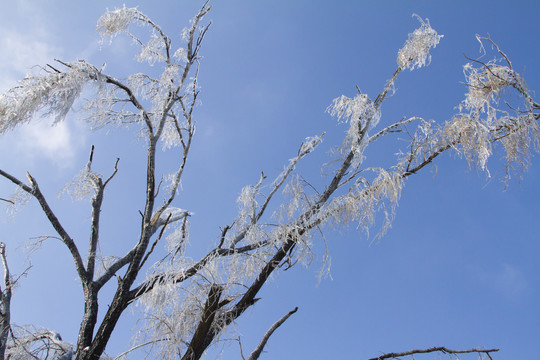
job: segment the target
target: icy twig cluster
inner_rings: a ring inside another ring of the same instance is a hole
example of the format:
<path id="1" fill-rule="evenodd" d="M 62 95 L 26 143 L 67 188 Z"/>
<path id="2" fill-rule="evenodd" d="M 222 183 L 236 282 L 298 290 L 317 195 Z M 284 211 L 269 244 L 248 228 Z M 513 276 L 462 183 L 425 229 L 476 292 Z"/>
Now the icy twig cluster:
<path id="1" fill-rule="evenodd" d="M 90 81 L 97 81 L 101 80 L 100 72 L 97 68 L 83 61 L 61 64 L 67 66 L 67 70 L 63 72 L 49 66 L 50 69 L 43 68 L 38 74 L 30 74 L 15 87 L 0 95 L 0 135 L 20 124 L 29 122 L 38 112 L 43 116 L 55 117 L 54 123 L 62 121 L 71 109 L 75 101 L 79 96 L 84 86 Z"/>
<path id="2" fill-rule="evenodd" d="M 440 35 L 431 27 L 428 19 L 424 20 L 418 15 L 414 14 L 421 24 L 421 27 L 417 29 L 412 33 L 409 34 L 409 37 L 402 49 L 398 52 L 397 63 L 401 69 L 408 69 L 413 70 L 428 65 L 431 59 L 429 52 L 432 47 L 436 47 L 443 35 Z"/>

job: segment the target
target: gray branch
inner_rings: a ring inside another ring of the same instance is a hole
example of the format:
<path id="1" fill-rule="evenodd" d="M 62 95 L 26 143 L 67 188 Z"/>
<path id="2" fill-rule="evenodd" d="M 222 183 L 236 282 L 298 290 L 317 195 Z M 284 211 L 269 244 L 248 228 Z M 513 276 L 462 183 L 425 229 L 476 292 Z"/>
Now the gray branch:
<path id="1" fill-rule="evenodd" d="M 280 326 L 293 314 L 298 310 L 298 306 L 293 309 L 284 316 L 272 325 L 270 328 L 265 334 L 258 345 L 249 356 L 247 360 L 256 360 L 258 359 L 270 337 L 276 329 Z"/>
<path id="2" fill-rule="evenodd" d="M 499 349 L 481 349 L 475 348 L 467 350 L 452 350 L 445 347 L 434 347 L 426 349 L 417 349 L 404 352 L 396 353 L 388 353 L 368 360 L 375 360 L 396 359 L 405 356 L 411 356 L 416 354 L 437 352 L 441 352 L 444 354 L 458 354 L 471 353 L 486 354 L 491 360 L 490 352 L 499 352 Z"/>

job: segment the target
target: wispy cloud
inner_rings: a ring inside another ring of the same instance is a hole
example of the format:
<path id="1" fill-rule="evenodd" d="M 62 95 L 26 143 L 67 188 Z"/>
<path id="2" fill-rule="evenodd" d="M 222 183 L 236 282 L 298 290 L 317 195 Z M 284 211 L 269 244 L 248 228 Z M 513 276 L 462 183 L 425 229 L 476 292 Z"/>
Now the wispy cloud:
<path id="1" fill-rule="evenodd" d="M 84 139 L 80 136 L 84 134 L 78 126 L 72 122 L 64 121 L 52 126 L 48 121 L 36 121 L 31 124 L 24 125 L 20 128 L 14 140 L 15 149 L 19 158 L 24 158 L 28 161 L 33 162 L 46 160 L 49 163 L 59 168 L 68 168 L 72 166 L 79 149 L 84 145 Z"/>
<path id="2" fill-rule="evenodd" d="M 31 17 L 33 26 L 9 27 L 0 24 L 0 77 L 0 93 L 12 87 L 37 65 L 42 66 L 51 62 L 56 58 L 62 58 L 64 51 L 55 43 L 54 38 L 47 30 L 47 15 L 27 6 L 22 10 Z M 22 126 L 14 133 L 4 135 L 0 140 L 3 149 L 0 158 L 9 157 L 11 162 L 13 157 L 31 163 L 46 160 L 48 165 L 64 168 L 71 167 L 77 151 L 84 143 L 84 134 L 78 125 L 71 122 L 63 122 L 54 126 L 44 119 Z M 6 163 L 8 159 L 2 162 Z"/>
<path id="3" fill-rule="evenodd" d="M 522 297 L 529 287 L 529 284 L 523 271 L 517 266 L 503 262 L 499 267 L 490 270 L 482 269 L 476 269 L 476 272 L 479 279 L 489 287 L 501 295 L 510 300 L 517 300 Z"/>
<path id="4" fill-rule="evenodd" d="M 45 64 L 51 61 L 55 55 L 58 56 L 60 52 L 59 48 L 49 43 L 45 40 L 41 40 L 33 34 L 29 33 L 25 34 L 0 28 L 0 53 L 4 54 L 0 59 L 0 70 L 2 77 L 0 86 L 3 90 L 7 87 L 6 80 L 10 82 L 23 76 L 36 64 Z"/>

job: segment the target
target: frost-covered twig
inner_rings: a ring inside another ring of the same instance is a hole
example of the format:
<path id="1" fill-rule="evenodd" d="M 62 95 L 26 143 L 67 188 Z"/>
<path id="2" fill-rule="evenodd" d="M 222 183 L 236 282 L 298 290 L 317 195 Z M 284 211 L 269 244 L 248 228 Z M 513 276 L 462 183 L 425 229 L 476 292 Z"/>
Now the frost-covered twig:
<path id="1" fill-rule="evenodd" d="M 261 219 L 273 197 L 289 177 L 295 168 L 299 161 L 312 152 L 322 141 L 323 134 L 319 136 L 309 137 L 301 144 L 296 157 L 290 159 L 287 167 L 279 174 L 276 177 L 270 186 L 271 189 L 264 202 L 261 206 L 257 208 L 256 198 L 260 193 L 260 189 L 265 178 L 267 178 L 262 173 L 259 182 L 254 186 L 248 186 L 243 189 L 238 201 L 242 206 L 237 222 L 242 223 L 244 218 L 250 217 L 248 224 L 239 232 L 231 242 L 231 248 L 234 248 L 239 242 L 243 240 L 250 229 Z"/>
<path id="2" fill-rule="evenodd" d="M 391 133 L 401 131 L 396 129 L 418 119 L 419 118 L 415 116 L 407 119 L 401 119 L 401 120 L 394 123 L 381 130 L 369 138 L 368 143 L 371 143 L 375 141 L 380 137 Z"/>

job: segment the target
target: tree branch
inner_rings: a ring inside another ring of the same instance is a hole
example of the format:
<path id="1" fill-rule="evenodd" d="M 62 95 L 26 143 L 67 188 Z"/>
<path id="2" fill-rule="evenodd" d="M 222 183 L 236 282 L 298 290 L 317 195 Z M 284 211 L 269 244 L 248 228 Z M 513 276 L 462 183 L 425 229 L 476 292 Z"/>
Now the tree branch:
<path id="1" fill-rule="evenodd" d="M 87 281 L 86 272 L 81 256 L 75 243 L 71 238 L 63 227 L 43 196 L 35 179 L 27 172 L 27 177 L 31 184 L 31 187 L 25 184 L 15 177 L 0 169 L 0 175 L 8 179 L 36 198 L 49 221 L 58 234 L 59 234 L 62 241 L 68 248 L 73 258 L 77 272 L 81 281 L 85 282 Z"/>
<path id="2" fill-rule="evenodd" d="M 110 266 L 95 282 L 95 284 L 98 289 L 104 286 L 116 273 L 119 270 L 126 265 L 131 262 L 135 254 L 137 247 L 135 247 L 125 255 Z"/>
<path id="3" fill-rule="evenodd" d="M 293 309 L 284 316 L 272 325 L 270 329 L 266 332 L 258 345 L 249 356 L 247 360 L 257 360 L 262 352 L 266 344 L 270 337 L 276 329 L 280 326 L 293 314 L 298 310 L 298 306 Z"/>
<path id="4" fill-rule="evenodd" d="M 182 360 L 196 360 L 200 358 L 206 348 L 204 345 L 205 340 L 212 327 L 213 322 L 217 311 L 219 307 L 219 300 L 224 289 L 220 285 L 213 284 L 210 289 L 200 322 L 196 329 L 189 346 L 186 352 L 182 358 Z"/>
<path id="5" fill-rule="evenodd" d="M 409 356 L 424 353 L 441 352 L 444 354 L 458 354 L 471 353 L 486 354 L 491 360 L 490 352 L 499 352 L 499 349 L 481 349 L 475 348 L 467 350 L 452 350 L 445 347 L 434 347 L 426 349 L 417 349 L 404 352 L 396 353 L 390 353 L 382 355 L 381 356 L 369 359 L 370 360 L 378 360 L 393 359 L 405 356 Z"/>
<path id="6" fill-rule="evenodd" d="M 122 83 L 118 80 L 110 76 L 103 74 L 106 82 L 114 85 L 122 90 L 126 93 L 129 98 L 129 101 L 141 112 L 148 129 L 150 137 L 153 132 L 153 127 L 148 114 L 133 92 L 129 87 Z"/>
<path id="7" fill-rule="evenodd" d="M 260 242 L 233 249 L 229 248 L 215 248 L 208 253 L 203 258 L 186 270 L 173 276 L 164 273 L 156 274 L 152 278 L 147 280 L 129 292 L 129 302 L 131 302 L 148 292 L 158 285 L 162 283 L 167 279 L 171 280 L 171 284 L 178 284 L 190 278 L 196 274 L 212 259 L 216 257 L 233 255 L 247 252 L 269 245 L 269 241 L 260 241 Z"/>
<path id="8" fill-rule="evenodd" d="M 90 243 L 87 264 L 87 272 L 90 279 L 93 280 L 94 276 L 96 252 L 99 235 L 100 215 L 105 189 L 107 185 L 113 178 L 116 174 L 118 170 L 118 165 L 119 159 L 117 159 L 115 163 L 114 170 L 110 177 L 109 177 L 104 183 L 101 178 L 97 177 L 95 183 L 97 185 L 98 189 L 95 196 L 92 200 L 91 234 L 90 239 Z M 90 156 L 89 165 L 91 165 L 94 150 L 94 146 L 92 146 L 92 151 Z"/>
<path id="9" fill-rule="evenodd" d="M 32 190 L 32 188 L 25 184 L 15 177 L 11 175 L 0 169 L 0 175 L 4 177 L 23 189 L 23 190 L 32 195 L 33 195 Z M 6 200 L 7 201 L 11 202 L 12 201 Z"/>
<path id="10" fill-rule="evenodd" d="M 0 360 L 4 360 L 10 330 L 11 312 L 11 302 L 13 282 L 12 282 L 7 260 L 5 248 L 5 243 L 1 242 L 0 245 L 0 256 L 3 268 L 4 268 L 4 291 L 0 291 Z"/>

